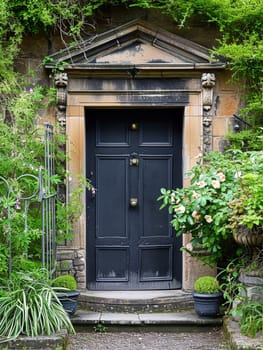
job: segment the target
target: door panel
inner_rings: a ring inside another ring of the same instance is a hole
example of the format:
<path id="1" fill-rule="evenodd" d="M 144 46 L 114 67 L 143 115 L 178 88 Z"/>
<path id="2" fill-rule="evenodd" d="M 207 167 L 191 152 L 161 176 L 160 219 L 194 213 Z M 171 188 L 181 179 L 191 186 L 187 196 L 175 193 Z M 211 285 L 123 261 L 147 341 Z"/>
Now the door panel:
<path id="1" fill-rule="evenodd" d="M 104 282 L 113 281 L 117 282 L 128 281 L 128 262 L 129 258 L 128 253 L 128 247 L 115 247 L 111 246 L 111 247 L 96 248 L 96 278 L 98 282 Z"/>
<path id="2" fill-rule="evenodd" d="M 172 123 L 169 121 L 154 120 L 150 120 L 148 121 L 144 121 L 139 124 L 141 125 L 140 132 L 140 140 L 139 145 L 142 146 L 148 146 L 152 147 L 161 146 L 171 147 L 172 145 Z"/>
<path id="3" fill-rule="evenodd" d="M 127 208 L 122 204 L 128 201 L 127 194 L 127 178 L 128 156 L 112 156 L 97 156 L 96 177 L 96 185 L 97 189 L 96 202 L 96 238 L 115 237 L 127 237 Z"/>
<path id="4" fill-rule="evenodd" d="M 146 237 L 159 236 L 171 236 L 171 227 L 169 224 L 169 217 L 166 210 L 161 211 L 159 210 L 160 204 L 156 199 L 160 194 L 160 188 L 163 187 L 163 184 L 167 184 L 167 188 L 171 188 L 172 184 L 171 173 L 172 157 L 156 156 L 150 156 L 146 155 L 141 157 L 141 162 L 142 166 L 140 168 L 141 173 L 140 176 L 140 187 L 139 192 L 141 195 L 141 199 L 142 207 L 140 212 L 141 220 L 143 224 L 142 236 Z"/>
<path id="5" fill-rule="evenodd" d="M 96 197 L 87 192 L 87 270 L 88 288 L 100 290 L 143 289 L 168 289 L 181 287 L 181 254 L 179 249 L 181 245 L 180 239 L 176 239 L 169 223 L 170 218 L 166 210 L 159 210 L 160 204 L 157 200 L 161 187 L 171 188 L 181 186 L 182 178 L 182 131 L 183 109 L 117 109 L 107 110 L 91 109 L 86 111 L 86 123 L 87 147 L 86 151 L 87 177 L 91 178 L 93 185 L 96 189 Z"/>
<path id="6" fill-rule="evenodd" d="M 149 246 L 140 247 L 140 281 L 144 282 L 151 281 L 149 282 L 158 281 L 168 281 L 172 279 L 172 271 L 171 267 L 172 261 L 172 246 L 161 246 L 154 246 L 148 247 Z M 162 264 L 159 263 L 162 262 Z"/>

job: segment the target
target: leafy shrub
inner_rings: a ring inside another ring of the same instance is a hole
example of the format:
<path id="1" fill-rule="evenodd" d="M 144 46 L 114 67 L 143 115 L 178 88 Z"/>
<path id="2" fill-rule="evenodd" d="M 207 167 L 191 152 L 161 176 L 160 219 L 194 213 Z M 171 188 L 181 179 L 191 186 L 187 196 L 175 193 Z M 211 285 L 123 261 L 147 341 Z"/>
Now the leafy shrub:
<path id="1" fill-rule="evenodd" d="M 242 165 L 242 158 L 246 157 L 237 151 L 233 153 L 229 152 L 224 154 L 218 152 L 214 152 L 202 159 L 200 159 L 200 163 L 193 167 L 187 174 L 191 179 L 190 186 L 182 188 L 170 189 L 161 189 L 162 194 L 158 199 L 163 201 L 161 209 L 167 206 L 172 218 L 171 223 L 175 230 L 177 238 L 184 234 L 191 234 L 191 242 L 194 249 L 200 246 L 208 251 L 209 255 L 204 257 L 205 261 L 210 264 L 217 264 L 219 260 L 224 256 L 224 245 L 227 246 L 226 242 L 232 239 L 232 233 L 228 227 L 228 217 L 230 210 L 228 203 L 232 200 L 238 184 L 237 179 L 235 175 Z"/>
<path id="2" fill-rule="evenodd" d="M 219 284 L 216 278 L 211 276 L 202 276 L 195 281 L 194 286 L 194 291 L 198 293 L 207 294 L 213 294 L 219 292 L 220 290 Z"/>
<path id="3" fill-rule="evenodd" d="M 233 224 L 240 225 L 241 218 L 245 226 L 252 223 L 261 225 L 262 219 L 262 182 L 258 180 L 262 177 L 262 160 L 263 152 L 258 151 L 252 152 L 244 152 L 237 150 L 230 150 L 224 153 L 212 152 L 207 156 L 203 158 L 202 163 L 196 165 L 187 174 L 192 179 L 188 187 L 172 189 L 161 189 L 161 195 L 158 199 L 162 201 L 161 209 L 167 206 L 172 218 L 171 223 L 175 230 L 177 238 L 184 234 L 191 234 L 191 243 L 194 249 L 200 247 L 206 250 L 210 255 L 201 257 L 206 263 L 213 264 L 217 264 L 228 256 L 225 252 L 231 246 L 232 254 L 240 254 L 240 249 L 234 247 L 233 234 Z M 241 196 L 246 194 L 246 201 L 242 200 L 241 205 L 246 205 L 246 211 L 244 217 L 239 216 L 237 221 L 232 211 L 233 204 L 235 197 L 238 204 Z M 249 184 L 247 192 L 243 193 L 245 179 Z M 234 219 L 234 223 L 230 220 Z"/>

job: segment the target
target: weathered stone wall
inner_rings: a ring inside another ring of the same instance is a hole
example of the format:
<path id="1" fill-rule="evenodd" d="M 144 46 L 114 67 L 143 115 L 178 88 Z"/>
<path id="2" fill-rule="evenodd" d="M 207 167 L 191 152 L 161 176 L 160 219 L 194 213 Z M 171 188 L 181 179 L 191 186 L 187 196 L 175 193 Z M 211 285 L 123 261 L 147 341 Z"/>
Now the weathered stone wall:
<path id="1" fill-rule="evenodd" d="M 59 247 L 57 250 L 57 274 L 70 274 L 74 276 L 75 277 L 79 287 L 84 288 L 85 288 L 86 274 L 85 253 L 86 252 L 80 249 L 72 249 L 64 247 Z"/>

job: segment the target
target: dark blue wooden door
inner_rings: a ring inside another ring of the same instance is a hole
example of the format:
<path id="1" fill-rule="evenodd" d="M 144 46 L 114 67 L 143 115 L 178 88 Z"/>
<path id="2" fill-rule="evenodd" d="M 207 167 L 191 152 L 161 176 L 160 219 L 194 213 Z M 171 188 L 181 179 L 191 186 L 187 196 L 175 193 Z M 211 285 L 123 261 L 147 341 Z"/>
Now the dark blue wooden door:
<path id="1" fill-rule="evenodd" d="M 95 195 L 90 192 L 87 193 L 87 277 L 89 289 L 105 290 L 172 289 L 181 287 L 181 265 L 180 240 L 176 238 L 169 223 L 170 219 L 167 210 L 159 210 L 160 203 L 156 199 L 160 194 L 160 187 L 170 188 L 182 185 L 182 131 L 183 109 L 88 109 L 86 113 L 86 134 L 87 138 L 86 151 L 87 177 L 91 178 L 93 185 L 96 189 Z"/>

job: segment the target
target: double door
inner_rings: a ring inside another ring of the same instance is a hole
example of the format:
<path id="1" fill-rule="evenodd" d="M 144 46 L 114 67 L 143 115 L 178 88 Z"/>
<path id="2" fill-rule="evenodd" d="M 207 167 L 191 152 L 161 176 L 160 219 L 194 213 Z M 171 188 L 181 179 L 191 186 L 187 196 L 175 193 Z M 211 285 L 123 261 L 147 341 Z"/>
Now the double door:
<path id="1" fill-rule="evenodd" d="M 87 272 L 88 288 L 95 290 L 128 290 L 151 289 L 172 289 L 181 287 L 181 255 L 180 250 L 181 242 L 175 235 L 169 223 L 170 219 L 167 209 L 159 210 L 161 203 L 157 201 L 161 187 L 172 188 L 182 185 L 182 131 L 183 109 L 88 109 L 86 113 L 86 169 L 87 177 L 91 178 L 95 191 L 87 191 Z"/>

